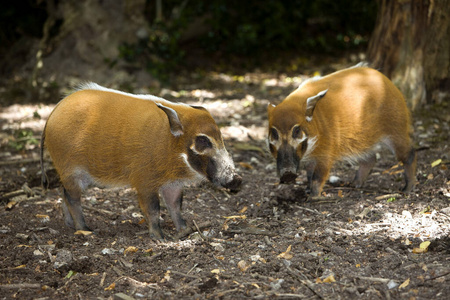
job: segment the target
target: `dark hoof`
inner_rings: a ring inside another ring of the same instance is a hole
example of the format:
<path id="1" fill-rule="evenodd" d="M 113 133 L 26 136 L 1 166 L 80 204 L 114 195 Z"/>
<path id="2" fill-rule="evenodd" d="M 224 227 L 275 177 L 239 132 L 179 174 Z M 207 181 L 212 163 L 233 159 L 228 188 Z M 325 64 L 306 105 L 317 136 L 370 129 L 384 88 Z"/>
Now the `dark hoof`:
<path id="1" fill-rule="evenodd" d="M 295 183 L 295 179 L 297 178 L 297 174 L 290 172 L 285 172 L 280 178 L 280 183 L 283 184 L 288 184 Z"/>

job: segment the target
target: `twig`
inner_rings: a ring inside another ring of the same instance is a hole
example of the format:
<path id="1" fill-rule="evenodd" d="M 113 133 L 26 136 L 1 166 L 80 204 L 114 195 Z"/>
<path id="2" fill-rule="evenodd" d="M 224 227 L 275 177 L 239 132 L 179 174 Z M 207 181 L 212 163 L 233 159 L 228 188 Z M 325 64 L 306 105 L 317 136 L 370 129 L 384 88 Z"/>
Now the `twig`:
<path id="1" fill-rule="evenodd" d="M 192 272 L 193 269 L 198 266 L 198 263 L 195 263 L 197 264 L 193 264 L 195 265 L 189 270 L 187 274 L 190 274 L 188 273 Z"/>
<path id="2" fill-rule="evenodd" d="M 178 271 L 172 270 L 170 270 L 171 273 L 185 277 L 195 279 L 201 279 L 200 277 L 193 275 L 186 274 Z"/>
<path id="3" fill-rule="evenodd" d="M 304 210 L 320 215 L 322 215 L 322 213 L 321 213 L 316 210 L 310 209 L 305 207 L 297 206 L 296 207 L 302 210 Z"/>
<path id="4" fill-rule="evenodd" d="M 393 193 L 395 194 L 388 194 L 376 197 L 375 200 L 382 200 L 390 198 L 396 198 L 401 197 L 401 195 L 397 193 Z"/>
<path id="5" fill-rule="evenodd" d="M 275 236 L 277 235 L 264 229 L 260 229 L 252 227 L 245 227 L 247 228 L 237 229 L 229 229 L 226 231 L 231 233 L 246 234 L 261 235 L 270 236 Z"/>
<path id="6" fill-rule="evenodd" d="M 187 228 L 179 232 L 175 237 L 176 240 L 178 240 L 189 235 L 194 232 L 195 232 L 196 229 L 189 226 Z M 207 222 L 201 223 L 198 225 L 199 229 L 203 229 L 211 226 L 211 222 L 209 221 L 205 221 Z"/>
<path id="7" fill-rule="evenodd" d="M 293 270 L 289 267 L 287 267 L 287 271 L 292 275 L 304 285 L 318 297 L 321 299 L 323 299 L 323 297 L 315 290 L 314 285 L 314 284 L 307 279 L 305 275 L 301 274 L 298 274 Z M 299 278 L 300 276 L 301 275 L 306 279 L 304 280 Z"/>
<path id="8" fill-rule="evenodd" d="M 374 282 L 387 283 L 392 279 L 380 278 L 372 277 L 356 276 L 358 278 L 362 280 L 370 281 Z"/>
<path id="9" fill-rule="evenodd" d="M 229 241 L 221 239 L 215 238 L 211 238 L 211 241 L 215 242 L 220 243 L 231 245 L 241 245 L 241 242 L 231 241 Z"/>
<path id="10" fill-rule="evenodd" d="M 31 158 L 29 159 L 24 159 L 8 161 L 2 161 L 0 162 L 0 166 L 4 166 L 18 164 L 35 163 L 40 162 L 40 158 Z"/>
<path id="11" fill-rule="evenodd" d="M 447 272 L 440 275 L 435 276 L 431 278 L 425 279 L 425 281 L 435 280 L 435 279 L 446 276 L 446 275 L 450 274 L 450 271 Z"/>
<path id="12" fill-rule="evenodd" d="M 194 219 L 193 221 L 195 228 L 196 226 L 197 231 L 202 239 L 205 240 L 207 240 L 207 237 L 204 236 L 200 229 Z"/>
<path id="13" fill-rule="evenodd" d="M 264 240 L 266 243 L 268 245 L 273 248 L 275 248 L 273 244 L 270 240 L 268 236 L 266 236 L 265 235 Z"/>
<path id="14" fill-rule="evenodd" d="M 186 288 L 192 285 L 200 282 L 201 280 L 201 278 L 197 278 L 199 279 L 195 279 L 188 283 L 178 288 L 177 289 L 176 291 L 177 293 Z"/>
<path id="15" fill-rule="evenodd" d="M 306 296 L 298 294 L 289 294 L 291 293 L 281 294 L 275 293 L 274 295 L 277 297 L 283 297 L 298 298 L 302 299 L 307 298 Z"/>
<path id="16" fill-rule="evenodd" d="M 0 285 L 0 289 L 26 289 L 41 288 L 41 284 L 27 283 L 22 283 L 18 284 L 4 284 Z"/>
<path id="17" fill-rule="evenodd" d="M 19 190 L 3 194 L 1 197 L 1 199 L 8 199 L 25 194 L 25 191 L 21 189 L 22 190 Z"/>
<path id="18" fill-rule="evenodd" d="M 111 216 L 117 215 L 116 214 L 116 213 L 106 210 L 97 208 L 90 206 L 84 206 L 85 209 L 95 212 L 105 214 Z"/>
<path id="19" fill-rule="evenodd" d="M 101 280 L 99 284 L 100 287 L 103 287 L 105 279 L 106 279 L 106 272 L 103 272 L 103 274 Z"/>
<path id="20" fill-rule="evenodd" d="M 217 298 L 223 297 L 226 294 L 232 293 L 240 290 L 237 288 L 234 289 L 226 290 L 217 294 Z"/>
<path id="21" fill-rule="evenodd" d="M 147 259 L 147 263 L 148 262 L 155 260 L 161 256 L 162 255 L 161 251 L 160 253 L 158 253 L 154 255 L 153 255 Z"/>

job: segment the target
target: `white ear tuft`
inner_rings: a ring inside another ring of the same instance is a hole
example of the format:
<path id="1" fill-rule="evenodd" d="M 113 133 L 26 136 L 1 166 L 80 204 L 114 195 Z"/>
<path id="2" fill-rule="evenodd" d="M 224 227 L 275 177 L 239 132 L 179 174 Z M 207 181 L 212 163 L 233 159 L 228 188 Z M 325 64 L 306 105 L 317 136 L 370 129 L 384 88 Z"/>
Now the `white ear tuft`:
<path id="1" fill-rule="evenodd" d="M 320 92 L 316 95 L 308 98 L 306 102 L 306 110 L 305 114 L 307 122 L 311 122 L 313 116 L 313 112 L 315 108 L 318 101 L 323 97 L 324 97 L 328 90 L 329 89 L 327 89 Z"/>

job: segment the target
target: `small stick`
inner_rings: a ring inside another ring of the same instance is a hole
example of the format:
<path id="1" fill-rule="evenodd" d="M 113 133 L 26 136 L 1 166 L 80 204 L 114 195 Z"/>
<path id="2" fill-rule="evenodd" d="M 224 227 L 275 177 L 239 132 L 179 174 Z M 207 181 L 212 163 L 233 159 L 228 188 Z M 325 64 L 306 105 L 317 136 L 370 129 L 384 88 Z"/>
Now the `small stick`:
<path id="1" fill-rule="evenodd" d="M 246 234 L 260 235 L 271 236 L 275 236 L 278 234 L 275 234 L 266 230 L 262 229 L 254 228 L 248 227 L 250 228 L 236 229 L 228 229 L 227 231 L 231 233 Z"/>
<path id="2" fill-rule="evenodd" d="M 106 272 L 103 272 L 103 274 L 101 280 L 99 284 L 100 287 L 103 287 L 105 279 L 106 279 Z"/>
<path id="3" fill-rule="evenodd" d="M 197 231 L 203 240 L 207 240 L 207 239 L 203 234 L 195 221 L 194 219 L 193 221 L 195 228 L 196 226 Z"/>
<path id="4" fill-rule="evenodd" d="M 310 209 L 305 207 L 297 206 L 296 207 L 302 210 L 304 210 L 317 214 L 322 215 L 322 213 L 321 213 L 316 210 Z"/>
<path id="5" fill-rule="evenodd" d="M 372 281 L 373 282 L 388 283 L 391 279 L 382 278 L 370 277 L 358 276 L 356 277 L 362 280 Z"/>
<path id="6" fill-rule="evenodd" d="M 175 237 L 176 240 L 178 240 L 184 237 L 189 235 L 194 232 L 195 232 L 195 229 L 191 228 L 193 227 L 188 226 L 187 228 L 179 232 Z M 201 229 L 206 228 L 211 226 L 211 222 L 209 221 L 205 221 L 207 222 L 201 223 L 197 226 Z"/>
<path id="7" fill-rule="evenodd" d="M 91 206 L 87 206 L 87 204 L 84 208 L 91 211 L 105 214 L 111 216 L 113 216 L 117 214 L 115 213 L 107 210 L 96 208 Z"/>
<path id="8" fill-rule="evenodd" d="M 388 194 L 376 197 L 375 200 L 382 200 L 390 198 L 395 198 L 393 197 L 397 198 L 402 196 L 401 195 L 397 193 L 393 193 L 395 194 Z"/>
<path id="9" fill-rule="evenodd" d="M 26 289 L 41 288 L 41 284 L 27 283 L 22 283 L 18 284 L 4 284 L 0 285 L 0 289 Z"/>
<path id="10" fill-rule="evenodd" d="M 200 277 L 193 275 L 186 274 L 178 271 L 172 270 L 170 270 L 171 273 L 185 277 L 195 279 L 201 279 Z"/>

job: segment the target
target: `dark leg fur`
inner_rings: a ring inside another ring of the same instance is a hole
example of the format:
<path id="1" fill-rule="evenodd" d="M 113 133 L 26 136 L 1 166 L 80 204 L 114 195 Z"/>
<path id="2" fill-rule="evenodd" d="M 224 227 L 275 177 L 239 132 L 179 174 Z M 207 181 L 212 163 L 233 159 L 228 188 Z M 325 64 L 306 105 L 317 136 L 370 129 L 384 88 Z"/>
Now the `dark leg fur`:
<path id="1" fill-rule="evenodd" d="M 186 228 L 186 221 L 182 218 L 181 213 L 182 204 L 183 196 L 182 187 L 176 187 L 170 186 L 168 187 L 164 187 L 161 189 L 161 193 L 166 204 L 172 219 L 176 227 L 177 231 L 179 231 Z"/>
<path id="2" fill-rule="evenodd" d="M 417 162 L 417 158 L 416 154 L 415 149 L 411 148 L 405 160 L 401 160 L 404 166 L 405 187 L 401 190 L 406 193 L 410 193 L 413 189 L 415 185 L 416 178 L 415 178 Z"/>
<path id="3" fill-rule="evenodd" d="M 69 193 L 64 187 L 63 192 L 64 196 L 63 199 L 63 211 L 65 219 L 65 223 L 69 226 L 78 230 L 93 231 L 86 225 L 81 205 L 81 199 L 80 201 L 81 193 L 79 192 L 73 192 Z"/>
<path id="4" fill-rule="evenodd" d="M 331 166 L 328 164 L 322 161 L 323 162 L 317 162 L 311 179 L 311 197 L 316 197 L 321 196 L 321 193 L 325 182 L 328 177 L 330 170 Z"/>
<path id="5" fill-rule="evenodd" d="M 372 169 L 376 162 L 376 157 L 375 153 L 372 154 L 359 162 L 360 164 L 358 171 L 357 171 L 355 176 L 354 183 L 355 187 L 360 188 L 361 188 L 367 178 L 367 177 Z"/>
<path id="6" fill-rule="evenodd" d="M 152 193 L 148 195 L 143 195 L 138 192 L 138 198 L 140 207 L 147 221 L 150 235 L 154 239 L 162 241 L 165 240 L 164 235 L 160 227 L 159 216 L 160 218 L 160 206 L 158 193 Z"/>

